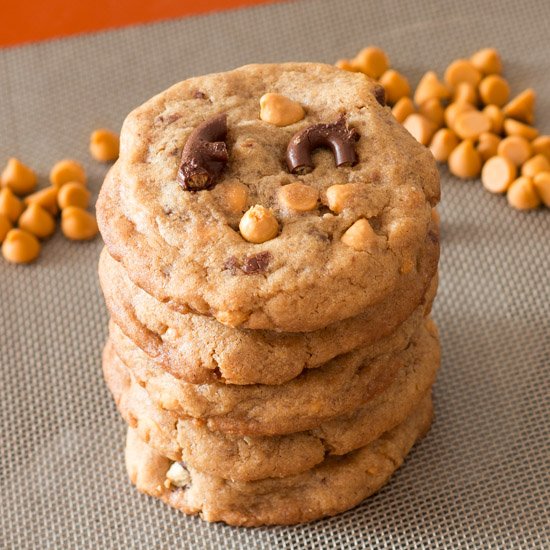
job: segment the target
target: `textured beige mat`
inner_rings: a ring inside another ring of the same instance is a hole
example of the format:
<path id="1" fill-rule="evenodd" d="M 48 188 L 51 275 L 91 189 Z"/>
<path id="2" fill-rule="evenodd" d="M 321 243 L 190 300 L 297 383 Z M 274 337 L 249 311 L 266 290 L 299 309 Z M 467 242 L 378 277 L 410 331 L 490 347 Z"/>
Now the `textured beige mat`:
<path id="1" fill-rule="evenodd" d="M 479 185 L 443 176 L 441 290 L 434 310 L 442 334 L 443 364 L 436 390 L 436 424 L 388 487 L 359 507 L 336 518 L 300 527 L 246 530 L 206 524 L 195 518 L 187 518 L 138 493 L 127 482 L 123 464 L 124 428 L 101 380 L 100 353 L 108 324 L 95 273 L 101 242 L 70 244 L 58 235 L 45 246 L 40 261 L 32 267 L 12 267 L 0 262 L 0 548 L 41 548 L 161 548 L 220 549 L 355 548 L 542 548 L 549 543 L 550 235 L 550 211 L 525 214 L 510 211 L 504 200 L 486 194 Z M 415 81 L 430 67 L 441 72 L 450 60 L 490 44 L 500 48 L 514 92 L 531 85 L 539 92 L 537 116 L 540 127 L 550 134 L 550 3 L 506 1 L 379 2 L 318 0 L 212 15 L 0 51 L 0 162 L 14 154 L 46 174 L 53 161 L 72 155 L 86 163 L 96 193 L 105 170 L 88 159 L 87 135 L 97 125 L 118 128 L 128 110 L 172 83 L 190 75 L 227 69 L 252 61 L 315 60 L 331 62 L 371 42 L 386 47 L 395 65 Z"/>

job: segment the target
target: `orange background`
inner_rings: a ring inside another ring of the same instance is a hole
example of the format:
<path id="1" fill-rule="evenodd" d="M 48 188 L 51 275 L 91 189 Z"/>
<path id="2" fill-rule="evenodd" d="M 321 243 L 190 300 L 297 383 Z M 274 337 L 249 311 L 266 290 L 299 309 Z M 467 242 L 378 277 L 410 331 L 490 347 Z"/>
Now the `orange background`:
<path id="1" fill-rule="evenodd" d="M 202 13 L 210 11 L 270 3 L 276 0 L 6 0 L 1 0 L 3 5 L 0 11 L 0 47 L 93 31 Z"/>

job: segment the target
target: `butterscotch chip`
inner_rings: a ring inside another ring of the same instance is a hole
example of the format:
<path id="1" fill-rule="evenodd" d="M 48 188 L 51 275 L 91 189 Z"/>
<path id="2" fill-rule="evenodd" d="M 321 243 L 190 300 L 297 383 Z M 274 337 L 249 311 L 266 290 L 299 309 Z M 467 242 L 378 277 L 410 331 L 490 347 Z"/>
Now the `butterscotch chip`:
<path id="1" fill-rule="evenodd" d="M 319 194 L 316 188 L 297 182 L 283 186 L 279 191 L 279 200 L 284 207 L 297 211 L 303 212 L 313 210 L 317 205 Z"/>
<path id="2" fill-rule="evenodd" d="M 305 116 L 305 112 L 301 104 L 281 94 L 275 93 L 266 93 L 260 99 L 260 119 L 276 126 L 283 127 L 302 120 Z"/>
<path id="3" fill-rule="evenodd" d="M 491 122 L 484 114 L 476 110 L 466 110 L 457 115 L 453 123 L 453 129 L 460 138 L 465 139 L 477 140 L 480 134 L 487 132 L 491 129 Z"/>
<path id="4" fill-rule="evenodd" d="M 85 186 L 77 182 L 69 182 L 62 186 L 59 190 L 57 199 L 59 207 L 63 209 L 70 206 L 74 206 L 85 209 L 88 206 L 91 194 Z"/>
<path id="5" fill-rule="evenodd" d="M 434 135 L 430 144 L 430 150 L 437 162 L 447 162 L 448 159 L 451 153 L 459 143 L 459 139 L 453 131 L 447 128 L 440 128 Z"/>
<path id="6" fill-rule="evenodd" d="M 0 242 L 1 244 L 4 240 L 7 234 L 12 228 L 13 227 L 10 221 L 6 215 L 0 214 Z"/>
<path id="7" fill-rule="evenodd" d="M 484 115 L 488 117 L 491 122 L 491 132 L 498 135 L 502 133 L 504 120 L 505 118 L 503 113 L 501 109 L 495 105 L 487 105 L 482 111 Z"/>
<path id="8" fill-rule="evenodd" d="M 398 122 L 403 123 L 408 116 L 416 112 L 416 110 L 412 100 L 408 97 L 403 97 L 392 107 L 392 113 L 395 118 Z"/>
<path id="9" fill-rule="evenodd" d="M 514 135 L 522 137 L 529 141 L 533 140 L 537 137 L 539 133 L 537 129 L 533 127 L 518 121 L 510 118 L 504 120 L 504 130 L 507 135 L 510 136 Z"/>
<path id="10" fill-rule="evenodd" d="M 541 200 L 538 194 L 532 179 L 527 177 L 522 176 L 515 180 L 510 186 L 507 193 L 507 199 L 509 204 L 516 209 L 527 210 L 536 208 L 541 204 Z"/>
<path id="11" fill-rule="evenodd" d="M 28 206 L 35 203 L 48 211 L 51 215 L 56 216 L 59 210 L 57 202 L 58 188 L 52 186 L 42 189 L 24 198 L 24 204 Z"/>
<path id="12" fill-rule="evenodd" d="M 271 211 L 260 205 L 255 205 L 246 212 L 240 220 L 239 227 L 241 234 L 245 240 L 257 244 L 265 242 L 272 239 L 277 236 L 279 228 L 277 220 Z"/>
<path id="13" fill-rule="evenodd" d="M 534 120 L 534 107 L 536 95 L 533 89 L 529 88 L 519 94 L 503 107 L 503 112 L 505 116 L 513 118 L 529 124 L 532 124 Z"/>
<path id="14" fill-rule="evenodd" d="M 466 82 L 475 87 L 477 87 L 482 77 L 481 72 L 474 66 L 472 62 L 466 59 L 457 59 L 448 66 L 444 74 L 444 80 L 448 87 L 453 90 L 457 87 L 459 83 Z"/>
<path id="15" fill-rule="evenodd" d="M 424 145 L 428 145 L 430 142 L 433 135 L 437 129 L 436 125 L 421 114 L 413 113 L 407 117 L 407 118 L 403 123 L 403 125 L 418 142 Z"/>
<path id="16" fill-rule="evenodd" d="M 343 243 L 357 251 L 368 251 L 380 247 L 382 240 L 374 231 L 369 222 L 364 217 L 355 222 L 352 226 L 345 231 L 341 238 Z"/>
<path id="17" fill-rule="evenodd" d="M 347 59 L 339 59 L 335 64 L 335 66 L 343 70 L 349 71 L 352 72 L 357 72 L 359 69 L 353 65 L 352 61 L 351 61 Z"/>
<path id="18" fill-rule="evenodd" d="M 536 190 L 538 194 L 545 206 L 550 207 L 550 172 L 540 172 L 534 176 L 533 181 Z"/>
<path id="19" fill-rule="evenodd" d="M 246 207 L 248 198 L 248 187 L 236 180 L 228 180 L 217 185 L 211 192 L 217 199 L 221 207 L 225 210 L 231 213 L 242 213 Z"/>
<path id="20" fill-rule="evenodd" d="M 50 172 L 49 178 L 52 185 L 59 188 L 66 183 L 71 182 L 78 182 L 84 184 L 86 183 L 86 174 L 84 168 L 76 161 L 69 159 L 65 159 L 56 163 L 52 168 Z"/>
<path id="21" fill-rule="evenodd" d="M 16 222 L 23 211 L 23 205 L 21 201 L 17 198 L 9 187 L 4 187 L 0 192 L 0 213 L 7 217 L 12 223 Z"/>
<path id="22" fill-rule="evenodd" d="M 481 169 L 481 157 L 477 150 L 475 149 L 472 141 L 467 139 L 461 142 L 451 153 L 448 160 L 448 166 L 451 173 L 459 178 L 466 179 L 475 178 L 479 176 Z"/>
<path id="23" fill-rule="evenodd" d="M 444 109 L 439 99 L 433 98 L 427 100 L 419 106 L 419 113 L 426 117 L 429 120 L 438 128 L 442 126 L 444 122 Z"/>
<path id="24" fill-rule="evenodd" d="M 352 66 L 361 72 L 374 79 L 378 79 L 389 69 L 390 65 L 387 54 L 380 48 L 374 46 L 370 46 L 361 50 L 352 61 Z"/>
<path id="25" fill-rule="evenodd" d="M 37 181 L 37 177 L 34 171 L 16 158 L 10 158 L 0 177 L 1 186 L 8 187 L 18 195 L 24 195 L 32 192 L 36 186 Z"/>
<path id="26" fill-rule="evenodd" d="M 336 184 L 329 187 L 326 191 L 326 204 L 334 213 L 341 213 L 351 202 L 356 194 L 360 192 L 361 186 L 360 184 L 355 184 L 351 183 L 349 184 Z"/>
<path id="27" fill-rule="evenodd" d="M 525 138 L 518 136 L 510 136 L 503 139 L 500 143 L 497 150 L 498 155 L 506 157 L 512 161 L 518 167 L 527 161 L 532 155 L 532 148 L 529 142 Z"/>
<path id="28" fill-rule="evenodd" d="M 52 235 L 55 230 L 55 222 L 51 214 L 46 210 L 37 204 L 33 203 L 27 207 L 20 217 L 18 223 L 19 227 L 31 233 L 40 239 L 46 238 Z"/>
<path id="29" fill-rule="evenodd" d="M 430 99 L 435 99 L 444 100 L 450 98 L 450 92 L 446 85 L 441 82 L 434 71 L 429 71 L 423 75 L 416 88 L 414 95 L 414 101 L 416 105 L 420 105 Z"/>
<path id="30" fill-rule="evenodd" d="M 516 166 L 508 159 L 506 157 L 494 156 L 487 161 L 482 168 L 481 177 L 482 183 L 487 190 L 493 193 L 504 193 L 515 179 L 517 171 Z"/>
<path id="31" fill-rule="evenodd" d="M 409 96 L 411 91 L 409 82 L 406 77 L 392 69 L 388 69 L 380 78 L 379 83 L 384 87 L 386 94 L 386 99 L 389 104 L 393 105 L 403 97 Z"/>
<path id="32" fill-rule="evenodd" d="M 550 160 L 550 135 L 542 135 L 533 140 L 531 144 L 535 154 L 542 154 L 547 157 L 548 160 Z"/>
<path id="33" fill-rule="evenodd" d="M 22 229 L 11 229 L 7 234 L 2 245 L 2 253 L 4 257 L 8 262 L 20 264 L 23 263 L 29 263 L 35 260 L 40 255 L 40 244 L 36 237 L 30 233 Z"/>
<path id="34" fill-rule="evenodd" d="M 482 73 L 485 75 L 496 74 L 500 74 L 502 71 L 502 63 L 499 55 L 496 49 L 492 48 L 485 48 L 476 52 L 471 56 L 470 60 L 475 67 Z"/>
<path id="35" fill-rule="evenodd" d="M 543 154 L 539 154 L 534 156 L 528 160 L 522 165 L 521 170 L 521 176 L 534 177 L 539 173 L 544 172 L 550 172 L 550 162 Z"/>
<path id="36" fill-rule="evenodd" d="M 70 206 L 63 209 L 61 217 L 61 228 L 64 235 L 71 240 L 88 240 L 94 237 L 98 232 L 98 227 L 95 217 L 84 209 L 74 206 Z"/>
<path id="37" fill-rule="evenodd" d="M 453 102 L 465 102 L 474 105 L 478 104 L 478 94 L 476 89 L 471 83 L 467 82 L 460 82 L 456 87 L 453 96 Z"/>
<path id="38" fill-rule="evenodd" d="M 445 124 L 450 128 L 454 130 L 454 124 L 457 117 L 460 113 L 467 111 L 471 111 L 476 110 L 474 106 L 468 103 L 459 103 L 455 102 L 448 105 L 444 113 Z"/>
<path id="39" fill-rule="evenodd" d="M 90 136 L 89 150 L 93 158 L 101 162 L 111 162 L 116 160 L 119 155 L 120 142 L 118 134 L 107 129 L 96 129 Z"/>
<path id="40" fill-rule="evenodd" d="M 501 107 L 508 101 L 510 94 L 510 87 L 507 81 L 499 75 L 493 74 L 485 77 L 479 84 L 479 92 L 482 102 L 487 105 L 492 104 Z"/>
<path id="41" fill-rule="evenodd" d="M 498 147 L 502 138 L 490 132 L 486 132 L 481 134 L 480 135 L 478 141 L 477 147 L 476 147 L 481 156 L 483 162 L 485 162 L 493 156 L 497 155 Z"/>

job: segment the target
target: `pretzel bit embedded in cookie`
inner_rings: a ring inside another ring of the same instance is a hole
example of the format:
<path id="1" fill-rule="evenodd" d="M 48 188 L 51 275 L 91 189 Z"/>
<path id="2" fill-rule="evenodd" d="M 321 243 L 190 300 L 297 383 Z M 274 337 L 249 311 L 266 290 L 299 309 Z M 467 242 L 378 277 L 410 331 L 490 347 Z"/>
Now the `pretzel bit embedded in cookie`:
<path id="1" fill-rule="evenodd" d="M 336 122 L 327 124 L 322 123 L 310 126 L 299 131 L 292 137 L 287 147 L 286 160 L 288 168 L 291 173 L 303 174 L 311 171 L 314 167 L 311 153 L 316 149 L 321 147 L 331 149 L 337 166 L 354 166 L 357 162 L 357 156 L 353 144 L 360 136 L 358 131 L 354 128 L 349 128 L 343 114 Z"/>
<path id="2" fill-rule="evenodd" d="M 207 120 L 196 128 L 189 137 L 182 152 L 181 163 L 177 176 L 177 180 L 184 189 L 190 191 L 197 191 L 212 188 L 216 183 L 228 160 L 227 146 L 225 142 L 227 135 L 227 114 L 219 114 Z"/>

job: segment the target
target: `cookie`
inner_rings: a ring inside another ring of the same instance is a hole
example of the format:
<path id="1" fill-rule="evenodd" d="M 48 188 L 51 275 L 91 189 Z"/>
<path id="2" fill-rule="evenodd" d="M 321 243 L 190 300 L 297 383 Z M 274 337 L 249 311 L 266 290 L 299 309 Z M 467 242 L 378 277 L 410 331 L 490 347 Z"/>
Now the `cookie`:
<path id="1" fill-rule="evenodd" d="M 160 365 L 176 377 L 190 383 L 221 382 L 235 384 L 281 384 L 297 376 L 305 369 L 317 367 L 338 355 L 375 343 L 395 330 L 423 300 L 428 312 L 437 287 L 436 270 L 439 252 L 438 239 L 428 239 L 419 261 L 419 273 L 409 274 L 403 277 L 403 283 L 381 302 L 359 316 L 340 321 L 317 331 L 306 333 L 285 333 L 263 330 L 234 329 L 221 324 L 210 317 L 190 313 L 184 314 L 176 312 L 132 283 L 121 264 L 115 261 L 104 248 L 99 264 L 100 280 L 106 303 L 112 318 L 128 337 Z M 434 225 L 433 233 L 437 235 L 437 229 Z"/>
<path id="2" fill-rule="evenodd" d="M 359 315 L 388 296 L 408 273 L 414 272 L 429 232 L 431 208 L 439 201 L 439 175 L 432 154 L 395 121 L 388 107 L 382 107 L 375 83 L 361 75 L 321 64 L 294 63 L 270 65 L 250 65 L 233 71 L 189 79 L 162 92 L 131 113 L 122 127 L 120 158 L 106 178 L 97 205 L 98 223 L 110 254 L 124 265 L 134 283 L 181 313 L 193 312 L 209 315 L 230 326 L 291 332 L 311 332 L 343 319 Z M 286 126 L 274 125 L 259 118 L 261 96 L 274 91 L 299 103 L 305 111 L 304 118 Z M 318 197 L 307 211 L 289 200 L 297 193 L 287 186 L 298 183 L 303 197 Z"/>
<path id="3" fill-rule="evenodd" d="M 248 481 L 270 477 L 285 477 L 313 468 L 330 455 L 343 455 L 368 444 L 403 421 L 419 403 L 433 385 L 439 364 L 429 363 L 407 366 L 400 370 L 391 386 L 364 406 L 351 414 L 325 423 L 309 431 L 280 436 L 240 437 L 212 431 L 200 420 L 182 418 L 155 405 L 145 390 L 136 381 L 108 343 L 104 351 L 103 370 L 107 385 L 123 418 L 139 435 L 147 443 L 161 454 L 175 461 L 182 461 L 201 472 L 232 480 Z"/>
<path id="4" fill-rule="evenodd" d="M 200 514 L 206 521 L 223 521 L 231 525 L 252 526 L 279 524 L 294 524 L 334 515 L 354 507 L 385 484 L 401 464 L 415 442 L 428 431 L 432 418 L 432 403 L 429 394 L 411 415 L 402 423 L 365 447 L 340 457 L 329 457 L 313 469 L 286 478 L 271 478 L 248 482 L 232 481 L 198 472 L 191 467 L 165 458 L 143 442 L 134 430 L 129 429 L 126 448 L 126 466 L 131 482 L 142 492 L 161 499 L 171 506 L 187 514 Z"/>
<path id="5" fill-rule="evenodd" d="M 380 394 L 392 383 L 400 369 L 405 366 L 427 362 L 431 364 L 439 362 L 439 345 L 437 335 L 431 323 L 422 324 L 422 310 L 419 310 L 393 334 L 367 350 L 358 350 L 337 358 L 318 368 L 307 371 L 297 378 L 278 386 L 253 385 L 239 386 L 212 384 L 195 385 L 182 382 L 162 370 L 112 324 L 110 332 L 111 341 L 120 358 L 157 404 L 182 416 L 202 419 L 210 429 L 238 435 L 276 435 L 307 430 L 336 417 L 350 413 Z"/>

